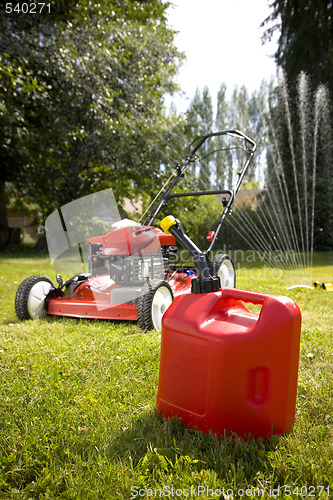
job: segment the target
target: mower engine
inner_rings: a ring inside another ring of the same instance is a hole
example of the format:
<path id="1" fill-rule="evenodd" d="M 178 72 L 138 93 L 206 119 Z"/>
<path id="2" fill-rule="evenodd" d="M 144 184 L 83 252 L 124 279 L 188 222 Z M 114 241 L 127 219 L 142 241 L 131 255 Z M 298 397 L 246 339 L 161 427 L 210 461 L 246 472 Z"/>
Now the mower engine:
<path id="1" fill-rule="evenodd" d="M 89 265 L 89 271 L 93 276 L 109 274 L 111 279 L 119 285 L 142 286 L 147 280 L 164 279 L 171 270 L 173 262 L 175 262 L 177 249 L 175 245 L 176 241 L 172 235 L 168 235 L 159 229 L 151 226 L 133 226 L 114 229 L 104 235 L 95 237 L 89 239 L 90 246 Z"/>

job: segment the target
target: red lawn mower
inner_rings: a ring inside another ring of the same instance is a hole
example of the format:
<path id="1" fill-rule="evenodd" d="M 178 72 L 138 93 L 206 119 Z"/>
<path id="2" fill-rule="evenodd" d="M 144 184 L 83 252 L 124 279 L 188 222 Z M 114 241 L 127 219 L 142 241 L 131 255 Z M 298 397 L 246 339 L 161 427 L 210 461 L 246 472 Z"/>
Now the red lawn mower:
<path id="1" fill-rule="evenodd" d="M 46 234 L 51 261 L 56 271 L 76 274 L 65 281 L 57 274 L 57 286 L 44 276 L 32 276 L 25 279 L 18 288 L 15 300 L 16 314 L 20 320 L 43 318 L 47 315 L 94 319 L 123 320 L 137 320 L 142 330 L 161 329 L 161 318 L 176 296 L 189 293 L 196 280 L 201 259 L 208 263 L 211 278 L 218 276 L 222 288 L 235 288 L 235 269 L 231 258 L 223 253 L 211 258 L 213 248 L 226 216 L 230 213 L 235 197 L 252 159 L 256 148 L 255 142 L 237 129 L 208 134 L 198 138 L 192 143 L 190 152 L 183 164 L 176 166 L 171 175 L 141 219 L 143 223 L 120 218 L 112 190 L 105 190 L 73 201 L 53 212 L 46 221 Z M 175 236 L 152 225 L 165 214 L 168 201 L 188 197 L 208 196 L 220 197 L 223 209 L 215 230 L 209 231 L 207 238 L 209 245 L 203 253 L 187 236 L 182 242 L 183 249 L 177 248 Z M 196 182 L 196 191 L 176 192 L 175 186 L 187 179 L 185 172 L 190 170 L 189 180 L 201 178 L 203 172 L 207 172 L 210 184 L 222 187 L 215 189 L 201 189 L 202 184 Z M 223 189 L 217 172 L 236 159 L 239 166 L 234 189 Z M 188 265 L 184 256 L 184 248 L 190 253 L 193 265 Z M 225 160 L 220 160 L 221 153 Z"/>

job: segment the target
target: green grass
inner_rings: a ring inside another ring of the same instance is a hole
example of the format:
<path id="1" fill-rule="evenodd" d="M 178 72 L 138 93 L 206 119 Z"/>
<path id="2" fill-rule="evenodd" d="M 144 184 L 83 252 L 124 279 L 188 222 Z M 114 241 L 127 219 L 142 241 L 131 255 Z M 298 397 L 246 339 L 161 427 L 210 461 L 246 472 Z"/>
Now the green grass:
<path id="1" fill-rule="evenodd" d="M 246 261 L 238 263 L 238 287 L 270 293 L 285 294 L 293 298 L 301 308 L 303 317 L 296 419 L 293 432 L 287 435 L 247 442 L 237 438 L 218 438 L 184 428 L 178 420 L 164 420 L 156 413 L 155 406 L 158 378 L 160 335 L 155 332 L 143 334 L 135 323 L 125 323 L 52 318 L 46 320 L 19 322 L 15 316 L 14 305 L 15 292 L 20 282 L 29 275 L 42 274 L 53 280 L 55 275 L 46 256 L 29 254 L 0 254 L 0 366 L 2 383 L 0 405 L 0 499 L 42 499 L 46 498 L 91 499 L 136 498 L 185 498 L 188 492 L 191 498 L 240 498 L 236 491 L 244 490 L 243 498 L 259 498 L 259 489 L 265 492 L 262 498 L 305 498 L 329 498 L 333 491 L 333 395 L 332 364 L 333 360 L 332 321 L 333 292 L 304 289 L 286 290 L 286 282 L 298 278 L 287 273 L 273 280 L 269 268 Z M 329 282 L 333 280 L 333 254 L 315 254 L 313 279 Z M 204 488 L 217 492 L 224 487 L 225 495 L 218 496 Z"/>

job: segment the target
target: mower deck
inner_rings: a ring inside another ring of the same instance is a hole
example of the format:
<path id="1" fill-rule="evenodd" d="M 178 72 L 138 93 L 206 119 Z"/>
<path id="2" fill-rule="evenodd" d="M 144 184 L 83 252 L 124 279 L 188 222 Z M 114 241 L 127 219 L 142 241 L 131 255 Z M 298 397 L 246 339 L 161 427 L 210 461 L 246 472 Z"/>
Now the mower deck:
<path id="1" fill-rule="evenodd" d="M 93 319 L 116 320 L 137 320 L 137 307 L 135 303 L 111 303 L 112 290 L 122 287 L 117 284 L 107 275 L 94 277 L 83 283 L 76 288 L 71 296 L 64 296 L 52 299 L 48 301 L 47 315 Z M 174 297 L 189 293 L 193 276 L 186 275 L 188 273 L 177 273 L 173 277 L 169 276 L 169 284 L 172 289 Z"/>
<path id="2" fill-rule="evenodd" d="M 64 297 L 58 299 L 54 299 L 49 302 L 47 314 L 55 316 L 63 316 L 94 319 L 115 320 L 130 320 L 137 321 L 137 307 L 133 304 L 112 304 L 104 302 L 81 300 Z"/>

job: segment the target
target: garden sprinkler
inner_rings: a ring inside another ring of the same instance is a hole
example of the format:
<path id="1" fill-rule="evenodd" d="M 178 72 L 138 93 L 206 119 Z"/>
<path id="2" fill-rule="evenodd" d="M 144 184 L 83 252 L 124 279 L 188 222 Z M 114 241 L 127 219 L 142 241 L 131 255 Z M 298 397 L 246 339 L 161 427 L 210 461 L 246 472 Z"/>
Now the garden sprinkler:
<path id="1" fill-rule="evenodd" d="M 289 290 L 297 288 L 304 288 L 313 289 L 313 287 L 309 285 L 304 285 L 300 284 L 298 285 L 293 285 L 287 288 L 287 290 Z"/>
<path id="2" fill-rule="evenodd" d="M 308 285 L 294 285 L 287 288 L 287 290 L 290 290 L 296 288 L 307 288 L 312 290 L 315 288 L 320 288 L 327 291 L 333 291 L 333 283 L 322 283 L 318 281 L 314 281 L 312 286 Z"/>
<path id="3" fill-rule="evenodd" d="M 315 281 L 313 284 L 314 288 L 320 288 L 327 291 L 333 291 L 333 283 L 322 283 L 318 281 Z"/>

